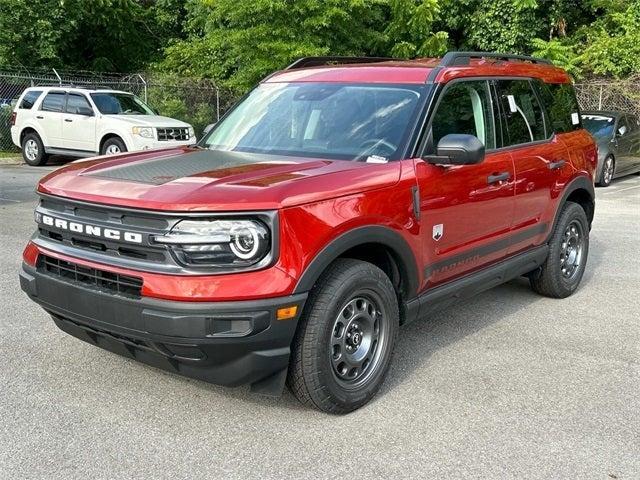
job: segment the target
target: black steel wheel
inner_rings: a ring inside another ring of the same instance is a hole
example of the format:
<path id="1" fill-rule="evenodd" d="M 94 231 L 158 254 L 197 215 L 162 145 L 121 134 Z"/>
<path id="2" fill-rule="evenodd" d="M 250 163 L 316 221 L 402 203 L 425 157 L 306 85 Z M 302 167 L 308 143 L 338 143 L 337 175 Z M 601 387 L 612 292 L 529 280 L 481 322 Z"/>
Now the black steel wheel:
<path id="1" fill-rule="evenodd" d="M 564 298 L 572 294 L 579 286 L 586 267 L 589 247 L 589 223 L 585 212 L 580 205 L 572 202 L 568 202 L 563 206 L 549 243 L 549 254 L 545 262 L 539 271 L 533 272 L 529 275 L 531 285 L 534 291 L 546 296 L 554 298 Z"/>
<path id="2" fill-rule="evenodd" d="M 373 398 L 383 382 L 390 363 L 398 331 L 399 315 L 397 295 L 389 278 L 381 269 L 367 262 L 351 259 L 337 259 L 320 278 L 311 292 L 303 313 L 293 344 L 287 383 L 290 389 L 302 403 L 330 413 L 344 414 L 361 407 Z"/>

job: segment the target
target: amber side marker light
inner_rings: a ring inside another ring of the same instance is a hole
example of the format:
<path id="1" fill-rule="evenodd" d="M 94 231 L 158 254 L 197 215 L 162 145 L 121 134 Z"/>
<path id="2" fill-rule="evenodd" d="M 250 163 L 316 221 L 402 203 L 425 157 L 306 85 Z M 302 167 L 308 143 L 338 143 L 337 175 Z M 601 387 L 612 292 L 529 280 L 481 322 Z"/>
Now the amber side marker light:
<path id="1" fill-rule="evenodd" d="M 290 319 L 296 316 L 298 308 L 298 307 L 299 306 L 296 305 L 292 306 L 281 308 L 277 310 L 276 315 L 277 320 L 285 320 Z"/>

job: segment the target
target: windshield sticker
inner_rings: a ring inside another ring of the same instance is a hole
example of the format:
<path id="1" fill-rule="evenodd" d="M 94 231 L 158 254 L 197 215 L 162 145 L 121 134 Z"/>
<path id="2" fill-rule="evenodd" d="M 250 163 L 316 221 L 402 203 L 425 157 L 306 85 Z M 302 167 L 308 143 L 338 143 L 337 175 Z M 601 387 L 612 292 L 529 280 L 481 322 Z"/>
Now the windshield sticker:
<path id="1" fill-rule="evenodd" d="M 571 115 L 573 125 L 578 125 L 580 124 L 580 120 L 579 115 L 578 113 L 572 113 L 572 117 Z"/>
<path id="2" fill-rule="evenodd" d="M 367 156 L 366 163 L 374 163 L 381 164 L 388 163 L 388 159 L 385 157 L 380 156 L 376 155 L 372 155 L 368 157 Z"/>

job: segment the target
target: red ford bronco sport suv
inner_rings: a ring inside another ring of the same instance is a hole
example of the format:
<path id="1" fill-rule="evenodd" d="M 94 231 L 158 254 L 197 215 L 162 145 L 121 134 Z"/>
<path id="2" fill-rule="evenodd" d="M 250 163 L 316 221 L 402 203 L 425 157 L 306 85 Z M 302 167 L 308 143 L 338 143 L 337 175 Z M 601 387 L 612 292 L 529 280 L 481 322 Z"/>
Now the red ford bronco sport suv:
<path id="1" fill-rule="evenodd" d="M 568 74 L 543 60 L 503 54 L 451 52 L 443 58 L 406 61 L 376 58 L 304 58 L 266 79 L 235 106 L 195 147 L 184 147 L 77 161 L 48 175 L 38 184 L 37 230 L 25 249 L 21 288 L 48 312 L 60 329 L 97 346 L 173 372 L 223 385 L 251 384 L 253 391 L 277 396 L 286 383 L 300 401 L 328 412 L 345 413 L 367 404 L 379 388 L 388 369 L 401 324 L 428 317 L 433 310 L 525 274 L 536 292 L 559 299 L 575 292 L 585 271 L 594 206 L 593 176 L 597 158 L 595 142 L 582 127 L 576 98 Z"/>

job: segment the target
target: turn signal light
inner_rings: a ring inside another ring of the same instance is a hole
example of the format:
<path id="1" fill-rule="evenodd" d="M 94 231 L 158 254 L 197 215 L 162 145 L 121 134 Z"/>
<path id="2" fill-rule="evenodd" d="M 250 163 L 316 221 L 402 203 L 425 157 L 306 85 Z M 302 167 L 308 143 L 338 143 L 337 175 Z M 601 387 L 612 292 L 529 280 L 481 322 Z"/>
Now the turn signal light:
<path id="1" fill-rule="evenodd" d="M 276 315 L 277 320 L 285 320 L 293 318 L 296 316 L 298 307 L 299 306 L 295 305 L 293 306 L 292 306 L 281 308 L 277 310 Z"/>

